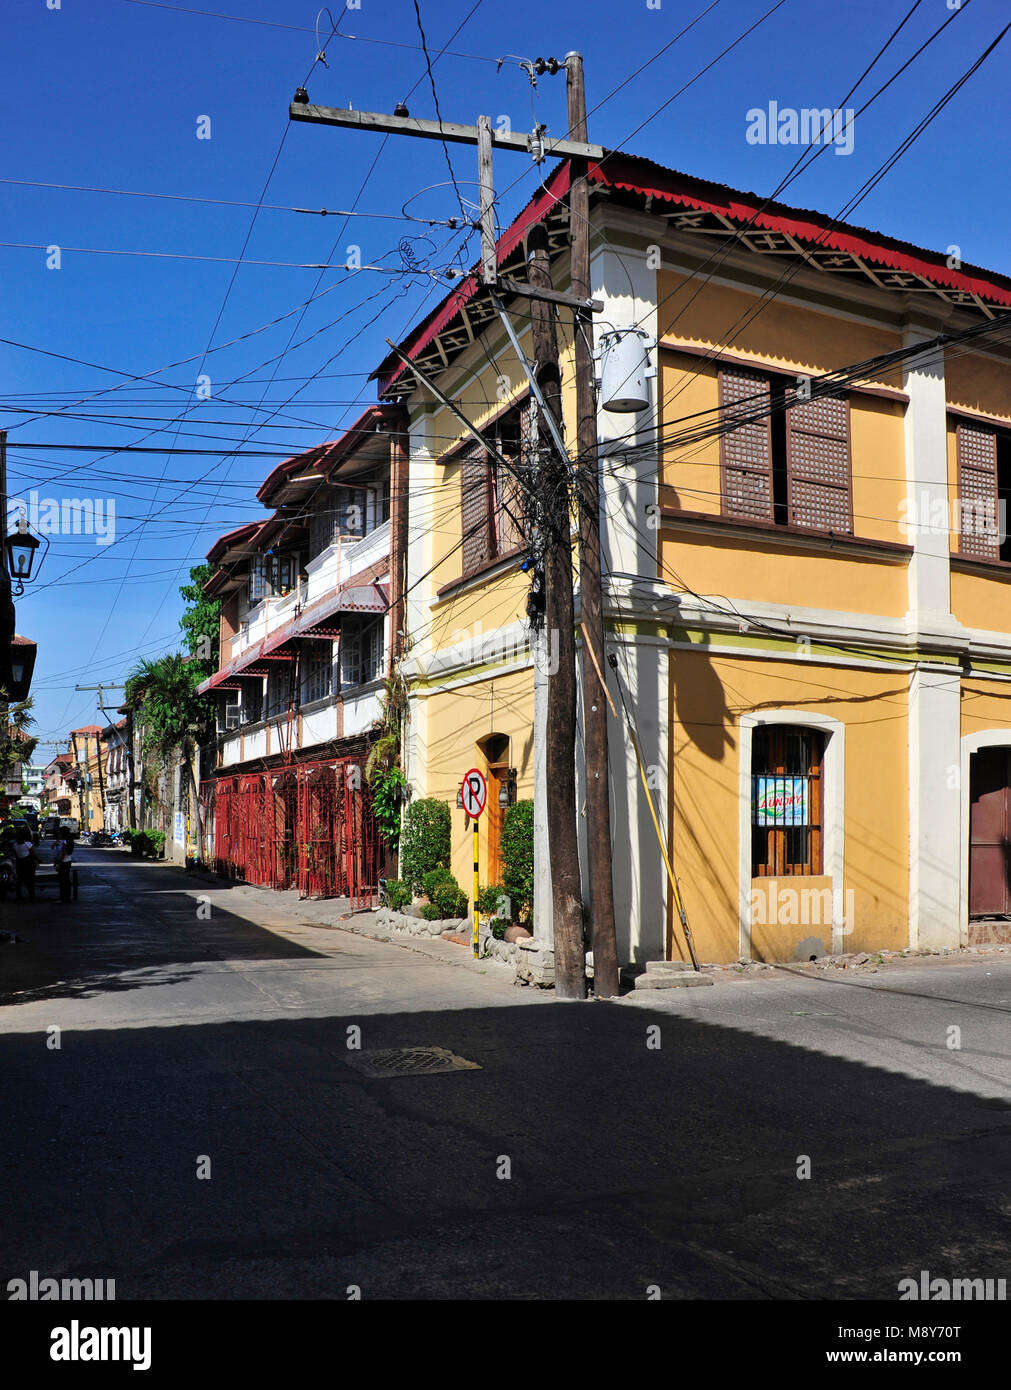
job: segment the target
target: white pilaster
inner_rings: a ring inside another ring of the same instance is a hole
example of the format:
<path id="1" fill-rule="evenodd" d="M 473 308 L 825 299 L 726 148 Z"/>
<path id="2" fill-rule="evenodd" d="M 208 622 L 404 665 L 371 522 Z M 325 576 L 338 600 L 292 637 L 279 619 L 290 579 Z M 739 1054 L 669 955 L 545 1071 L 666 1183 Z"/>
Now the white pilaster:
<path id="1" fill-rule="evenodd" d="M 959 945 L 961 836 L 958 773 L 960 761 L 960 669 L 920 661 L 910 677 L 908 719 L 909 787 L 909 940 L 915 948 Z M 911 640 L 920 644 L 936 635 L 953 636 L 960 628 L 951 612 L 949 519 L 951 510 L 948 482 L 946 394 L 943 357 L 935 351 L 904 366 L 904 388 L 909 396 L 905 419 L 905 442 L 908 530 L 906 540 L 914 548 L 908 571 L 908 627 Z M 936 320 L 909 321 L 903 339 L 907 347 L 934 337 L 941 328 Z"/>
<path id="2" fill-rule="evenodd" d="M 958 947 L 960 938 L 960 871 L 962 851 L 960 828 L 960 668 L 920 665 L 911 675 L 909 694 L 910 868 L 910 945 L 915 948 Z"/>
<path id="3" fill-rule="evenodd" d="M 904 388 L 910 399 L 905 414 L 905 436 L 907 529 L 906 542 L 915 548 L 908 570 L 908 617 L 914 632 L 951 624 L 949 560 L 949 503 L 944 363 L 939 353 L 935 352 L 904 366 Z M 907 348 L 932 337 L 939 331 L 937 324 L 906 326 L 903 345 Z"/>
<path id="4" fill-rule="evenodd" d="M 649 409 L 638 414 L 598 411 L 598 434 L 601 463 L 601 543 L 603 576 L 644 576 L 653 579 L 657 573 L 655 513 L 648 510 L 658 502 L 656 434 L 657 376 L 648 381 L 652 397 Z M 639 247 L 596 246 L 591 253 L 591 281 L 593 297 L 605 304 L 602 312 L 594 317 L 598 351 L 600 334 L 610 328 L 642 327 L 653 344 L 656 338 L 657 269 L 648 267 L 646 244 Z"/>

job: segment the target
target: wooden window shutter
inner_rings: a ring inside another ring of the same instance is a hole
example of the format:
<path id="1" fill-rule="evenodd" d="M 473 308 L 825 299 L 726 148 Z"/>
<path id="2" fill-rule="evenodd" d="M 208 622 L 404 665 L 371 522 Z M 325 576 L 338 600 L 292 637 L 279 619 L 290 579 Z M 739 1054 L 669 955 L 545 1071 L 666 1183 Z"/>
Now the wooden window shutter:
<path id="1" fill-rule="evenodd" d="M 766 377 L 736 369 L 725 369 L 719 373 L 721 418 L 729 420 L 758 411 L 764 412 L 761 418 L 734 429 L 721 436 L 721 465 L 724 514 L 772 523 L 774 516 L 771 434 L 768 412 L 770 404 L 770 381 Z"/>
<path id="2" fill-rule="evenodd" d="M 493 520 L 491 508 L 491 476 L 487 454 L 484 449 L 477 449 L 466 454 L 461 463 L 462 553 L 464 574 L 470 573 L 491 559 L 493 554 Z"/>
<path id="3" fill-rule="evenodd" d="M 997 456 L 996 435 L 992 430 L 974 425 L 959 423 L 956 430 L 957 450 L 959 514 L 959 552 L 966 556 L 987 561 L 999 560 Z"/>
<path id="4" fill-rule="evenodd" d="M 849 425 L 849 404 L 846 396 L 836 395 L 791 404 L 792 392 L 787 397 L 786 428 L 788 474 L 788 515 L 790 525 L 845 534 L 853 534 Z"/>
<path id="5" fill-rule="evenodd" d="M 519 547 L 523 541 L 523 489 L 517 476 L 498 465 L 496 472 L 498 507 L 498 553 L 506 553 Z M 518 459 L 508 459 L 517 472 L 521 466 Z"/>

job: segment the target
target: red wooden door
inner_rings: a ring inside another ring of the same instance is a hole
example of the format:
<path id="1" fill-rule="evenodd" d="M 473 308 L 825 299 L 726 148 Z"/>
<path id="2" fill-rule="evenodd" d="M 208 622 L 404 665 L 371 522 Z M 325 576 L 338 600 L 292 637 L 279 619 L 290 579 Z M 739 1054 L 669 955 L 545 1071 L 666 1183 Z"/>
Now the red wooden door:
<path id="1" fill-rule="evenodd" d="M 1008 915 L 1011 911 L 1011 883 L 1009 879 L 1011 840 L 1011 749 L 1005 746 L 982 749 L 972 755 L 970 767 L 970 828 L 969 913 L 974 917 Z"/>

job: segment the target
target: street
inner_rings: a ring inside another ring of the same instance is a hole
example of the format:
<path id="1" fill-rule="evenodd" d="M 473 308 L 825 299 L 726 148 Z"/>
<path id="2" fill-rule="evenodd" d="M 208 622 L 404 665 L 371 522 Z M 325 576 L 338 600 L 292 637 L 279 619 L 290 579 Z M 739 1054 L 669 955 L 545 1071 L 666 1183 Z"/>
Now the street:
<path id="1" fill-rule="evenodd" d="M 906 962 L 857 979 L 779 970 L 741 978 L 720 975 L 712 989 L 639 992 L 616 1003 L 556 1003 L 553 993 L 513 987 L 506 971 L 441 941 L 429 953 L 323 925 L 318 903 L 292 913 L 290 900 L 108 850 L 79 849 L 80 901 L 4 904 L 2 925 L 24 939 L 0 948 L 0 1049 L 5 1080 L 5 1218 L 0 1236 L 0 1275 L 115 1279 L 117 1299 L 347 1298 L 352 1285 L 367 1299 L 644 1299 L 652 1286 L 669 1299 L 896 1299 L 899 1281 L 924 1271 L 947 1278 L 1007 1276 L 1011 959 L 1008 952 Z M 433 1074 L 370 1075 L 355 1064 L 374 1050 L 416 1046 L 444 1048 L 476 1067 Z"/>

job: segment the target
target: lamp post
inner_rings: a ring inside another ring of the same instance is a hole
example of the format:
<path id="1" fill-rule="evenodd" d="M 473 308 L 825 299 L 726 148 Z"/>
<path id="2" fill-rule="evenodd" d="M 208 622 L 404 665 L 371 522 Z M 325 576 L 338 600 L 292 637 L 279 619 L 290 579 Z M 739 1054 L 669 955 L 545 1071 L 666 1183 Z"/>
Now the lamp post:
<path id="1" fill-rule="evenodd" d="M 0 430 L 0 524 L 3 528 L 3 563 L 0 569 L 0 685 L 4 692 L 0 715 L 6 726 L 6 700 L 20 701 L 26 699 L 30 688 L 37 650 L 34 641 L 16 635 L 13 597 L 24 593 L 24 584 L 33 578 L 36 553 L 41 543 L 29 530 L 23 513 L 14 530 L 7 535 L 7 511 L 6 430 Z"/>
<path id="2" fill-rule="evenodd" d="M 42 542 L 27 529 L 27 521 L 22 513 L 15 530 L 6 536 L 4 541 L 5 561 L 8 573 L 13 584 L 13 592 L 16 597 L 24 593 L 24 583 L 31 580 L 36 550 Z"/>

